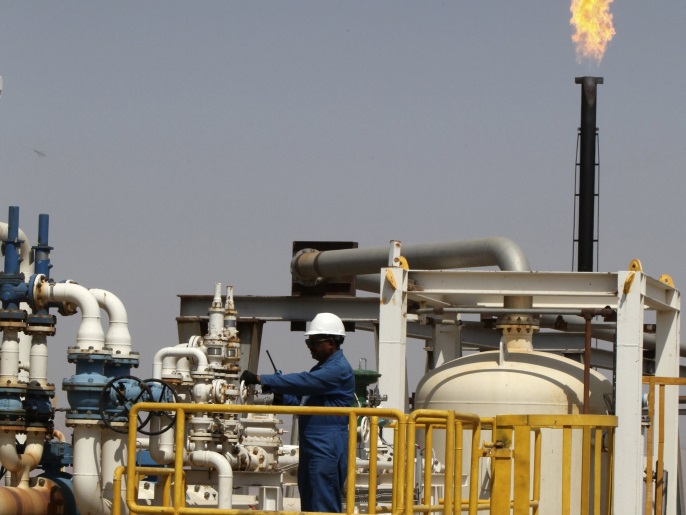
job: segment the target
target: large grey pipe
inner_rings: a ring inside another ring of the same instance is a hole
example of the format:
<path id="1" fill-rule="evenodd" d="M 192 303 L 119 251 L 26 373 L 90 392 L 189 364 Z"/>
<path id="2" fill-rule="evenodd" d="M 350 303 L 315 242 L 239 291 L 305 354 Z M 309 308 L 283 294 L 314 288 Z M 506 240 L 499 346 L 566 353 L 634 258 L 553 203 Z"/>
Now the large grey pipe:
<path id="1" fill-rule="evenodd" d="M 528 260 L 517 243 L 505 237 L 493 237 L 473 240 L 402 246 L 402 254 L 407 260 L 411 268 L 417 270 L 433 270 L 495 266 L 504 271 L 530 271 Z M 381 268 L 388 266 L 389 247 L 319 251 L 308 249 L 297 254 L 291 261 L 291 271 L 296 281 L 307 283 L 323 278 L 351 276 L 378 273 Z M 509 297 L 504 300 L 506 308 L 530 308 L 532 304 L 531 297 Z M 377 278 L 375 291 L 378 291 L 379 280 Z"/>

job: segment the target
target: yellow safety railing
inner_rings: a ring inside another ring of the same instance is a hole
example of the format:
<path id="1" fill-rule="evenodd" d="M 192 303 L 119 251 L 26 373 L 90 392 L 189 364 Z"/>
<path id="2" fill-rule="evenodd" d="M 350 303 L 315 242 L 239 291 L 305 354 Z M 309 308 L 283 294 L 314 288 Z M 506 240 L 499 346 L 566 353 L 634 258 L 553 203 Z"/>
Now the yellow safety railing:
<path id="1" fill-rule="evenodd" d="M 397 410 L 378 408 L 333 408 L 276 406 L 169 403 L 138 403 L 133 406 L 129 413 L 128 449 L 126 472 L 126 504 L 131 514 L 160 514 L 180 515 L 184 514 L 207 515 L 266 515 L 274 512 L 248 509 L 224 509 L 201 507 L 185 507 L 184 452 L 175 452 L 173 465 L 168 468 L 149 468 L 136 466 L 136 424 L 139 412 L 160 412 L 175 413 L 176 421 L 174 429 L 175 449 L 185 449 L 185 415 L 196 413 L 264 414 L 303 415 L 336 415 L 348 417 L 349 428 L 347 488 L 346 495 L 346 513 L 350 515 L 356 510 L 355 501 L 357 430 L 358 417 L 368 417 L 370 421 L 370 431 L 369 490 L 369 514 L 377 513 L 376 499 L 377 495 L 376 487 L 377 467 L 376 452 L 377 438 L 380 418 L 392 421 L 393 441 L 392 503 L 389 512 L 400 515 L 404 509 L 402 492 L 405 479 L 406 434 L 407 415 Z M 137 488 L 139 477 L 146 474 L 166 475 L 172 501 L 171 505 L 149 506 L 138 504 Z M 115 492 L 115 497 L 121 497 L 121 479 L 118 483 L 119 490 Z M 303 512 L 280 512 L 298 514 Z M 113 514 L 118 514 L 113 505 Z"/>
<path id="2" fill-rule="evenodd" d="M 466 509 L 470 515 L 476 515 L 478 508 L 478 469 L 480 456 L 481 419 L 475 415 L 457 413 L 453 411 L 420 409 L 411 413 L 408 419 L 406 469 L 407 480 L 405 488 L 405 515 L 417 513 L 443 512 L 443 515 L 459 514 Z M 425 455 L 423 466 L 422 489 L 423 495 L 418 504 L 413 503 L 414 497 L 414 456 L 411 450 L 415 447 L 417 430 L 424 430 L 424 451 L 430 453 L 433 445 L 434 431 L 439 430 L 445 431 L 445 454 L 442 459 L 445 466 L 444 481 L 444 496 L 440 504 L 429 504 L 432 485 L 432 465 L 429 456 Z M 469 498 L 462 501 L 461 484 L 464 448 L 464 429 L 472 430 L 472 434 L 469 455 L 469 469 L 470 485 Z"/>
<path id="3" fill-rule="evenodd" d="M 645 511 L 646 515 L 657 514 L 662 514 L 664 510 L 663 501 L 665 489 L 664 449 L 665 433 L 665 394 L 667 386 L 686 386 L 686 378 L 680 378 L 645 376 L 642 382 L 648 386 L 648 422 L 646 440 L 646 473 L 647 483 L 645 495 Z M 653 458 L 655 451 L 657 455 L 657 459 L 653 465 Z M 654 489 L 650 486 L 654 480 Z M 656 427 L 657 429 L 657 443 L 656 441 Z"/>
<path id="4" fill-rule="evenodd" d="M 485 445 L 484 453 L 492 458 L 492 481 L 490 511 L 491 515 L 546 515 L 539 512 L 541 491 L 541 463 L 544 429 L 550 441 L 554 440 L 553 431 L 562 431 L 562 450 L 559 463 L 561 474 L 561 515 L 570 515 L 573 497 L 579 499 L 579 511 L 580 515 L 611 513 L 612 506 L 613 482 L 614 431 L 617 426 L 617 417 L 608 415 L 502 415 L 496 417 L 493 432 L 493 442 Z M 572 478 L 573 456 L 581 455 L 580 477 Z M 574 431 L 581 433 L 581 449 L 574 449 Z M 606 453 L 605 473 L 603 473 L 602 452 Z M 546 460 L 553 460 L 557 454 L 546 453 Z M 573 492 L 573 483 L 578 484 L 578 491 Z"/>
<path id="5" fill-rule="evenodd" d="M 542 447 L 546 445 L 560 445 L 560 452 L 545 455 L 547 461 L 558 455 L 562 496 L 559 500 L 562 515 L 570 515 L 573 496 L 579 499 L 580 515 L 592 514 L 610 513 L 612 501 L 612 468 L 614 452 L 614 431 L 617 425 L 617 417 L 602 415 L 503 415 L 488 419 L 447 410 L 417 410 L 408 415 L 399 411 L 380 408 L 342 408 L 230 405 L 140 403 L 131 408 L 128 441 L 127 467 L 117 469 L 114 480 L 113 515 L 121 514 L 121 476 L 126 475 L 126 504 L 131 514 L 266 515 L 275 512 L 243 509 L 224 509 L 186 506 L 186 485 L 183 452 L 175 453 L 173 464 L 168 467 L 136 467 L 136 422 L 140 411 L 176 413 L 175 449 L 185 449 L 185 416 L 195 413 L 340 415 L 348 417 L 349 431 L 346 514 L 364 513 L 355 502 L 357 431 L 358 417 L 367 417 L 370 422 L 367 514 L 388 513 L 395 515 L 412 515 L 416 513 L 440 513 L 444 515 L 476 514 L 485 510 L 494 515 L 548 515 L 540 512 Z M 392 420 L 393 439 L 392 490 L 391 506 L 377 505 L 377 441 L 380 419 Z M 147 475 L 164 477 L 162 506 L 138 505 L 138 483 Z M 432 450 L 437 430 L 445 440 L 445 456 L 437 456 L 443 465 L 443 498 L 431 501 L 433 465 Z M 480 465 L 485 457 L 490 459 L 490 482 L 486 496 L 479 492 Z M 423 462 L 415 454 L 418 432 L 422 433 L 425 453 Z M 580 477 L 572 478 L 573 457 L 581 459 Z M 462 498 L 462 476 L 469 480 L 468 497 Z M 482 442 L 482 429 L 490 429 L 492 442 Z M 606 471 L 602 471 L 602 451 L 605 455 Z M 579 485 L 578 491 L 572 492 L 573 483 Z M 580 433 L 581 438 L 573 438 L 573 432 Z M 553 434 L 557 429 L 558 439 L 557 444 Z M 293 515 L 300 512 L 280 512 Z"/>

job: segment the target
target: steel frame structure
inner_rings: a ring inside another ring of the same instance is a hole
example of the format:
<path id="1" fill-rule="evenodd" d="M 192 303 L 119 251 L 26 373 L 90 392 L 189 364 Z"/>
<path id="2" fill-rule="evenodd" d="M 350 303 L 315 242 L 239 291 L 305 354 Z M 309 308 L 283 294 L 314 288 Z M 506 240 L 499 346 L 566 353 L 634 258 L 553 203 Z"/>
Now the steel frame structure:
<path id="1" fill-rule="evenodd" d="M 503 308 L 503 298 L 510 296 L 531 296 L 533 310 L 571 314 L 581 310 L 610 308 L 616 312 L 614 347 L 615 412 L 620 421 L 616 432 L 615 481 L 614 513 L 642 514 L 643 502 L 645 458 L 641 425 L 643 414 L 644 341 L 649 339 L 654 350 L 654 374 L 663 377 L 679 377 L 680 292 L 668 283 L 651 277 L 637 270 L 610 273 L 570 272 L 441 271 L 406 270 L 398 264 L 380 270 L 380 297 L 346 298 L 235 297 L 240 323 L 252 325 L 253 337 L 242 340 L 251 365 L 256 367 L 259 354 L 259 326 L 268 321 L 306 321 L 322 310 L 336 312 L 343 320 L 375 330 L 379 390 L 388 397 L 384 407 L 408 412 L 406 347 L 409 336 L 427 340 L 427 349 L 433 350 L 434 360 L 428 361 L 430 368 L 461 355 L 460 345 L 466 336 L 479 334 L 460 324 L 458 311 L 490 313 Z M 666 513 L 677 513 L 678 439 L 678 391 L 674 388 L 667 391 L 665 400 L 664 465 L 667 480 Z M 181 315 L 178 319 L 180 335 L 183 341 L 183 327 L 192 327 L 201 322 L 207 306 L 206 296 L 181 296 Z M 418 305 L 424 308 L 446 308 L 454 310 L 447 318 L 457 322 L 452 325 L 424 325 L 425 317 L 415 312 Z M 570 334 L 546 332 L 546 344 L 554 348 L 556 336 L 563 342 L 557 348 L 578 348 L 578 344 L 570 344 Z M 644 334 L 648 312 L 654 315 L 655 334 Z M 392 247 L 388 263 L 398 263 L 396 252 Z"/>

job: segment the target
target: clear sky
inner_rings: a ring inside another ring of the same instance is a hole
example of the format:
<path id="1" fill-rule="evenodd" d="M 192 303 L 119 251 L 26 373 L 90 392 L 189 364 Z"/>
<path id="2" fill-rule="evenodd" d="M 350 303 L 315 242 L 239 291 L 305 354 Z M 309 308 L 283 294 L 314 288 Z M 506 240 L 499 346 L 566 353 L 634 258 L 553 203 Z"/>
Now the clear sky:
<path id="1" fill-rule="evenodd" d="M 289 261 L 292 240 L 355 240 L 362 246 L 380 246 L 395 238 L 409 244 L 507 235 L 522 246 L 534 270 L 571 270 L 574 167 L 581 95 L 575 76 L 594 75 L 606 78 L 598 93 L 601 163 L 600 270 L 618 271 L 638 256 L 649 275 L 671 274 L 680 288 L 686 284 L 683 212 L 686 120 L 685 3 L 624 0 L 612 4 L 616 33 L 600 65 L 576 61 L 568 2 L 473 2 L 251 1 L 42 2 L 28 1 L 0 4 L 0 70 L 5 86 L 0 102 L 0 161 L 4 182 L 0 192 L 0 220 L 6 220 L 8 205 L 20 205 L 21 226 L 35 244 L 38 213 L 50 214 L 53 276 L 112 291 L 127 304 L 135 349 L 142 353 L 140 377 L 150 377 L 153 351 L 176 342 L 177 294 L 212 294 L 214 282 L 233 283 L 236 294 L 284 295 L 290 291 Z M 51 377 L 61 394 L 61 380 L 74 372 L 66 362 L 66 346 L 74 344 L 77 320 L 59 320 L 58 334 L 50 343 Z M 279 335 L 266 334 L 283 370 L 304 368 L 309 358 L 299 338 L 296 354 L 279 344 Z"/>

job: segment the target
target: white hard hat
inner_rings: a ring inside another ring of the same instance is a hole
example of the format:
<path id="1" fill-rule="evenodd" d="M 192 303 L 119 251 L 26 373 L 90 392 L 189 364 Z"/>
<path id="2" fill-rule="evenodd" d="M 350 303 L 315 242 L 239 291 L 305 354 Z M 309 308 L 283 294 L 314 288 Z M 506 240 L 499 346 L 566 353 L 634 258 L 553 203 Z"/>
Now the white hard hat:
<path id="1" fill-rule="evenodd" d="M 339 317 L 331 313 L 318 313 L 311 322 L 308 330 L 305 334 L 306 336 L 317 335 L 326 335 L 345 336 L 345 331 L 343 323 Z"/>

